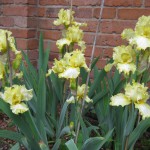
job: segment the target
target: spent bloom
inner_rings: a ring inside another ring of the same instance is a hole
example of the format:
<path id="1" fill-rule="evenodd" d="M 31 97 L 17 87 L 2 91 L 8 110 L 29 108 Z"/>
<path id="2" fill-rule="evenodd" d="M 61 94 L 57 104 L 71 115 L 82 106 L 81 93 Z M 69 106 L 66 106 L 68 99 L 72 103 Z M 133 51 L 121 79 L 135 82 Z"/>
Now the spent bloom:
<path id="1" fill-rule="evenodd" d="M 26 104 L 25 105 L 24 101 L 28 101 L 32 99 L 33 96 L 32 91 L 33 90 L 27 90 L 23 84 L 23 86 L 19 85 L 14 85 L 11 87 L 5 87 L 4 93 L 1 93 L 1 97 L 5 102 L 10 104 L 10 108 L 11 108 L 13 113 L 16 114 L 23 113 L 28 110 L 28 108 Z"/>
<path id="2" fill-rule="evenodd" d="M 114 106 L 118 106 L 121 105 L 123 107 L 132 103 L 134 103 L 135 107 L 135 108 L 139 109 L 139 113 L 142 115 L 143 119 L 150 117 L 150 106 L 146 103 L 149 97 L 149 95 L 147 91 L 148 88 L 143 85 L 145 84 L 136 83 L 138 82 L 134 82 L 131 84 L 128 83 L 125 88 L 125 94 L 121 93 L 120 93 L 116 95 L 111 97 L 111 100 L 110 105 Z"/>

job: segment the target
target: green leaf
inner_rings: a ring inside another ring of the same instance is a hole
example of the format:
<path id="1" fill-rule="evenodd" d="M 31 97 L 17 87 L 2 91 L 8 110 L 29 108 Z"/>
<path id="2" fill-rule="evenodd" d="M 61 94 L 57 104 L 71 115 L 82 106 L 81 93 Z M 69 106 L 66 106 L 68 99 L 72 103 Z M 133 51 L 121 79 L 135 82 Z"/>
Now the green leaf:
<path id="1" fill-rule="evenodd" d="M 75 143 L 74 143 L 73 139 L 71 139 L 64 144 L 67 146 L 68 150 L 78 150 L 78 149 Z"/>
<path id="2" fill-rule="evenodd" d="M 94 59 L 91 66 L 91 70 L 94 68 L 100 57 L 100 54 L 98 57 Z"/>
<path id="3" fill-rule="evenodd" d="M 101 70 L 92 84 L 89 90 L 89 95 L 88 93 L 89 97 L 92 97 L 95 91 L 99 85 L 98 82 L 99 84 L 102 79 L 103 81 L 104 76 L 105 78 L 106 73 L 103 69 L 102 72 Z"/>
<path id="4" fill-rule="evenodd" d="M 43 33 L 40 33 L 39 44 L 39 54 L 38 67 L 39 70 L 42 68 L 44 56 L 44 48 L 43 37 Z"/>
<path id="5" fill-rule="evenodd" d="M 58 150 L 61 143 L 61 139 L 57 139 L 56 142 L 53 147 L 52 150 Z"/>
<path id="6" fill-rule="evenodd" d="M 100 147 L 101 149 L 103 145 L 108 141 L 112 134 L 114 129 L 111 130 L 107 133 L 105 137 L 97 137 L 89 138 L 88 141 L 87 139 L 83 145 L 82 150 L 89 150 L 87 149 L 91 150 L 93 149 L 94 150 L 100 150 Z"/>
<path id="7" fill-rule="evenodd" d="M 10 150 L 19 150 L 20 148 L 20 147 L 19 143 L 16 143 L 13 147 L 12 146 Z"/>
<path id="8" fill-rule="evenodd" d="M 59 137 L 60 137 L 61 130 L 65 117 L 66 112 L 68 105 L 68 104 L 69 103 L 65 102 L 61 111 L 60 118 L 58 124 L 58 130 L 56 134 L 57 139 Z"/>
<path id="9" fill-rule="evenodd" d="M 7 130 L 0 130 L 0 136 L 1 138 L 5 138 L 13 140 L 19 142 L 21 142 L 21 140 L 23 137 L 24 136 L 20 133 L 15 132 Z"/>
<path id="10" fill-rule="evenodd" d="M 150 126 L 150 118 L 143 120 L 138 124 L 138 125 L 133 131 L 130 135 L 129 138 L 128 142 L 129 140 L 128 148 L 129 150 L 133 148 L 134 146 L 134 145 L 139 138 Z"/>

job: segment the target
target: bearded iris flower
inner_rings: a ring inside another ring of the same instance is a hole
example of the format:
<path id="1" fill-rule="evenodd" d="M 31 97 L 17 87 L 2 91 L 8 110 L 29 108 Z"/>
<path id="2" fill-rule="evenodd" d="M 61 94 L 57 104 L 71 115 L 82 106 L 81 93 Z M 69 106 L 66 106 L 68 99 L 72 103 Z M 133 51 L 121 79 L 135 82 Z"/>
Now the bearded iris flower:
<path id="1" fill-rule="evenodd" d="M 16 114 L 23 113 L 27 111 L 28 109 L 27 105 L 23 102 L 26 101 L 28 101 L 32 99 L 33 96 L 32 91 L 33 90 L 27 90 L 24 85 L 22 86 L 18 85 L 14 85 L 11 87 L 5 87 L 4 93 L 1 93 L 0 97 L 1 95 L 1 97 L 5 102 L 10 104 L 10 107 L 13 113 Z"/>
<path id="2" fill-rule="evenodd" d="M 116 95 L 111 97 L 111 100 L 110 105 L 115 106 L 119 106 L 119 105 L 123 107 L 132 103 L 134 103 L 135 107 L 136 108 L 138 109 L 140 114 L 141 114 L 143 119 L 150 117 L 150 107 L 147 103 L 147 101 L 149 97 L 149 95 L 147 91 L 148 88 L 143 85 L 145 84 L 136 83 L 138 82 L 133 82 L 131 86 L 131 84 L 127 84 L 125 88 L 125 94 L 120 93 Z"/>

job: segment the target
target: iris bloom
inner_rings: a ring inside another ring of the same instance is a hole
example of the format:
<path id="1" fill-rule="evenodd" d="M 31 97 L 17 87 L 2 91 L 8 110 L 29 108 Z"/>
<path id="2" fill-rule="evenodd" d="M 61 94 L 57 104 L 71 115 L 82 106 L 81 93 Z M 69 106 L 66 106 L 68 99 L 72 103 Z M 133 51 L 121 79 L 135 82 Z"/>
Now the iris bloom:
<path id="1" fill-rule="evenodd" d="M 125 29 L 122 34 L 122 36 L 123 38 L 128 40 L 131 45 L 135 45 L 137 46 L 137 50 L 147 50 L 145 49 L 150 48 L 150 16 L 143 16 L 139 18 L 137 23 L 135 27 L 135 30 L 129 29 Z"/>
<path id="2" fill-rule="evenodd" d="M 74 16 L 73 18 L 74 11 L 68 10 L 70 9 L 67 10 L 61 9 L 58 14 L 58 19 L 54 21 L 54 25 L 58 26 L 59 25 L 69 26 L 71 23 L 72 22 L 74 21 Z"/>
<path id="3" fill-rule="evenodd" d="M 16 114 L 23 113 L 28 110 L 28 109 L 27 105 L 22 102 L 27 101 L 28 101 L 32 99 L 33 96 L 32 91 L 33 90 L 27 90 L 24 85 L 22 86 L 18 85 L 14 85 L 11 87 L 5 87 L 5 89 L 4 93 L 1 93 L 1 97 L 5 102 L 10 104 L 10 108 L 11 108 L 13 113 Z"/>
<path id="4" fill-rule="evenodd" d="M 13 36 L 12 38 L 12 33 L 9 31 L 0 29 L 0 52 L 5 53 L 7 50 L 7 39 L 8 41 L 8 48 L 14 52 L 18 51 L 17 50 L 15 46 L 15 40 Z M 8 39 L 6 36 L 7 33 Z"/>
<path id="5" fill-rule="evenodd" d="M 118 46 L 114 48 L 113 57 L 114 62 L 113 64 L 109 64 L 104 67 L 106 68 L 104 68 L 107 73 L 112 67 L 114 65 L 116 66 L 120 73 L 122 72 L 127 75 L 129 75 L 130 72 L 134 73 L 136 69 L 135 61 L 136 59 L 136 54 L 134 50 L 133 50 L 131 46 L 127 46 L 121 45 L 123 46 Z"/>
<path id="6" fill-rule="evenodd" d="M 116 95 L 111 97 L 111 100 L 110 105 L 114 106 L 118 106 L 121 105 L 123 107 L 132 103 L 134 103 L 135 107 L 136 108 L 138 109 L 140 114 L 141 114 L 143 119 L 150 117 L 150 108 L 149 104 L 146 103 L 149 97 L 149 95 L 147 91 L 148 88 L 143 86 L 145 85 L 144 84 L 136 83 L 138 82 L 133 82 L 131 86 L 131 84 L 127 84 L 125 88 L 125 94 L 120 93 Z"/>

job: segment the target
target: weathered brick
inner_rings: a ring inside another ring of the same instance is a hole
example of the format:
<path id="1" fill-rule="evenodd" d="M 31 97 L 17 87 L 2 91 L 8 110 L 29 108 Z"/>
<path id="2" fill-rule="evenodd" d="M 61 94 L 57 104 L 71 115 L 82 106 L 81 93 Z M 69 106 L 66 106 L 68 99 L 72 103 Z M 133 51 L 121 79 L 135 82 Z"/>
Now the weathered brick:
<path id="1" fill-rule="evenodd" d="M 5 27 L 13 27 L 14 25 L 14 19 L 11 17 L 0 17 L 0 26 Z"/>
<path id="2" fill-rule="evenodd" d="M 17 48 L 20 50 L 27 50 L 28 48 L 28 40 L 27 39 L 17 38 L 16 37 Z"/>
<path id="3" fill-rule="evenodd" d="M 105 19 L 112 19 L 116 17 L 116 9 L 114 8 L 104 8 L 103 11 L 102 18 Z M 95 8 L 94 10 L 93 17 L 95 18 L 99 18 L 100 10 L 100 8 Z"/>
<path id="4" fill-rule="evenodd" d="M 58 17 L 58 13 L 60 9 L 61 8 L 48 8 L 46 11 L 46 17 L 55 18 L 53 17 Z"/>
<path id="5" fill-rule="evenodd" d="M 48 30 L 50 31 L 42 31 L 43 33 L 44 39 L 57 40 L 61 38 L 61 36 L 62 36 L 60 31 Z"/>
<path id="6" fill-rule="evenodd" d="M 27 28 L 23 29 L 15 28 L 17 29 L 11 29 L 12 32 L 14 37 L 17 38 L 31 38 L 35 37 L 36 33 L 36 30 L 34 29 L 25 29 Z"/>
<path id="7" fill-rule="evenodd" d="M 14 0 L 15 4 L 25 4 L 34 5 L 38 2 L 35 0 Z"/>
<path id="8" fill-rule="evenodd" d="M 26 28 L 27 26 L 27 17 L 16 16 L 18 17 L 14 17 L 14 22 L 15 26 L 23 28 Z"/>
<path id="9" fill-rule="evenodd" d="M 68 5 L 68 4 L 67 0 L 41 0 L 39 1 L 40 5 Z"/>
<path id="10" fill-rule="evenodd" d="M 150 1 L 149 0 L 145 0 L 145 5 L 146 7 L 150 7 Z"/>
<path id="11" fill-rule="evenodd" d="M 104 46 L 117 46 L 122 44 L 122 40 L 120 36 L 120 35 L 105 34 L 101 34 L 103 35 L 99 35 L 97 39 L 97 45 Z"/>
<path id="12" fill-rule="evenodd" d="M 37 60 L 38 58 L 38 50 L 34 49 L 36 50 L 31 50 L 30 52 L 30 50 L 26 52 L 30 60 Z"/>
<path id="13" fill-rule="evenodd" d="M 31 17 L 27 18 L 27 27 L 30 28 L 35 28 L 35 30 L 38 26 L 38 22 L 39 24 L 38 19 L 39 18 L 34 17 Z"/>
<path id="14" fill-rule="evenodd" d="M 38 10 L 38 16 L 40 17 L 44 17 L 46 13 L 46 8 L 44 7 L 39 7 Z"/>
<path id="15" fill-rule="evenodd" d="M 92 8 L 76 8 L 78 9 L 73 9 L 75 12 L 75 17 L 80 18 L 92 18 Z"/>
<path id="16" fill-rule="evenodd" d="M 27 16 L 25 17 L 30 16 L 36 16 L 37 14 L 37 8 L 36 7 L 28 6 L 18 6 L 14 5 L 16 6 L 7 6 L 3 7 L 3 15 L 10 16 Z"/>
<path id="17" fill-rule="evenodd" d="M 103 33 L 122 33 L 122 31 L 126 28 L 134 28 L 135 27 L 135 23 L 137 22 L 133 21 L 126 21 L 128 20 L 124 21 L 118 20 L 116 21 L 102 21 L 101 26 L 100 32 L 101 31 Z"/>
<path id="18" fill-rule="evenodd" d="M 142 0 L 106 0 L 105 2 L 105 6 L 115 7 L 118 6 L 126 6 L 124 7 L 133 6 L 141 6 L 142 4 Z"/>
<path id="19" fill-rule="evenodd" d="M 83 1 L 79 0 L 74 0 L 73 3 L 73 5 L 78 6 L 85 6 L 90 5 L 95 6 L 96 5 L 100 5 L 101 0 L 81 0 Z"/>
<path id="20" fill-rule="evenodd" d="M 0 3 L 0 4 L 4 4 L 2 5 L 7 4 L 13 4 L 14 2 L 14 0 L 1 0 Z"/>
<path id="21" fill-rule="evenodd" d="M 138 8 L 134 9 L 128 8 L 129 9 L 125 8 L 127 9 L 121 8 L 123 9 L 119 9 L 118 12 L 118 17 L 119 19 L 130 20 L 135 20 L 139 18 L 140 16 L 145 15 L 150 15 L 150 10 L 149 9 L 145 9 L 141 8 L 143 9 Z"/>
<path id="22" fill-rule="evenodd" d="M 33 50 L 38 48 L 38 40 L 36 39 L 29 39 L 28 42 L 28 50 Z"/>

